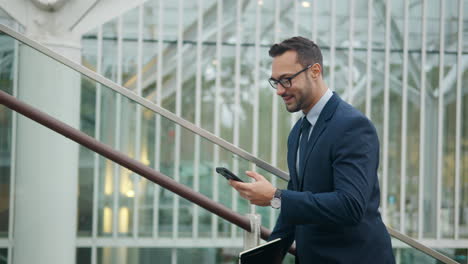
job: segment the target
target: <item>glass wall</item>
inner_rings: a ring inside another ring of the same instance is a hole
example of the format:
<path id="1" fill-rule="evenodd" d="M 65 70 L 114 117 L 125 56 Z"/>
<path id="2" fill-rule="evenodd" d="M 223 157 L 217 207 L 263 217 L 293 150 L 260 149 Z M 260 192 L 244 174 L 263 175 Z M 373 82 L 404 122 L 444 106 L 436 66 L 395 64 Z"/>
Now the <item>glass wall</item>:
<path id="1" fill-rule="evenodd" d="M 84 35 L 82 39 L 82 64 L 141 96 L 286 171 L 286 139 L 291 127 L 300 115 L 289 114 L 268 84 L 271 64 L 267 49 L 274 43 L 296 35 L 307 36 L 319 44 L 324 55 L 324 77 L 329 87 L 369 117 L 377 128 L 381 144 L 380 181 L 382 194 L 381 211 L 387 225 L 420 240 L 428 246 L 439 248 L 461 262 L 466 259 L 468 232 L 468 164 L 468 90 L 464 84 L 468 82 L 468 1 L 418 0 L 412 1 L 356 0 L 308 1 L 214 0 L 180 1 L 147 0 L 143 5 L 116 17 Z M 204 261 L 233 263 L 232 258 L 242 247 L 242 232 L 224 221 L 117 165 L 81 147 L 79 158 L 78 236 L 77 263 L 113 263 L 116 258 L 143 263 L 155 257 L 185 263 L 188 255 Z M 80 129 L 90 135 L 215 200 L 243 214 L 250 208 L 212 169 L 218 165 L 226 166 L 242 176 L 247 169 L 263 171 L 145 109 L 83 76 L 81 83 Z M 0 242 L 8 246 L 12 173 L 14 166 L 14 114 L 0 105 Z M 15 42 L 0 35 L 0 89 L 13 94 L 15 75 Z M 258 208 L 264 226 L 272 228 L 278 211 L 267 208 Z M 139 241 L 158 237 L 162 243 L 138 248 L 129 245 L 128 237 Z M 402 246 L 396 253 L 403 262 L 416 258 Z M 174 237 L 188 244 L 198 242 L 204 245 L 189 250 L 187 244 L 173 244 Z M 286 182 L 268 175 L 275 185 L 284 188 Z M 93 242 L 89 238 L 111 239 L 115 242 Z M 1 248 L 0 263 L 10 251 Z M 217 241 L 216 249 L 208 249 L 208 242 Z"/>
<path id="2" fill-rule="evenodd" d="M 368 116 L 374 123 L 378 131 L 381 143 L 380 181 L 382 194 L 381 210 L 387 224 L 404 233 L 437 246 L 437 239 L 454 240 L 467 238 L 468 220 L 467 180 L 468 172 L 464 166 L 467 124 L 463 120 L 468 113 L 465 101 L 466 90 L 463 84 L 467 79 L 467 34 L 458 27 L 466 25 L 466 2 L 459 13 L 461 1 L 389 1 L 367 0 L 318 2 L 312 1 L 205 1 L 186 2 L 148 1 L 140 8 L 131 11 L 84 36 L 83 43 L 88 43 L 83 51 L 83 61 L 92 60 L 98 49 L 117 52 L 110 56 L 102 55 L 103 69 L 117 67 L 116 72 L 134 68 L 138 56 L 142 56 L 141 69 L 141 87 L 132 86 L 128 89 L 141 90 L 141 94 L 148 99 L 286 171 L 286 138 L 292 125 L 299 116 L 288 114 L 266 81 L 270 74 L 271 59 L 268 55 L 268 49 L 274 42 L 299 34 L 312 39 L 321 46 L 324 56 L 324 77 L 329 87 Z M 223 163 L 237 172 L 247 170 L 217 149 L 204 148 L 202 143 L 195 151 L 200 155 L 199 171 L 205 163 Z M 211 188 L 202 184 L 200 191 L 235 208 L 241 199 L 232 204 L 228 202 L 231 191 L 217 193 Z M 185 164 L 183 154 L 178 163 L 189 176 L 179 176 L 181 182 L 191 185 L 195 167 L 192 163 Z M 260 209 L 265 226 L 274 225 L 275 211 Z M 181 203 L 179 218 L 190 219 L 190 205 Z M 159 228 L 171 230 L 170 213 L 161 219 Z M 223 229 L 209 229 L 210 221 L 207 215 L 207 236 L 216 232 L 223 237 Z M 174 205 L 174 197 L 167 195 L 160 204 Z M 168 175 L 174 174 L 174 160 L 168 168 L 160 168 Z M 126 60 L 126 47 L 137 45 Z M 196 139 L 187 139 L 183 145 L 195 146 Z M 105 38 L 110 27 L 117 37 Z M 167 133 L 175 134 L 175 130 L 168 126 Z M 124 58 L 113 63 L 104 61 Z M 133 79 L 140 78 L 134 70 Z M 99 36 L 97 30 L 102 30 L 102 40 Z M 277 184 L 283 184 L 281 180 L 275 180 Z M 118 55 L 119 46 L 123 53 Z"/>
<path id="3" fill-rule="evenodd" d="M 377 128 L 381 143 L 380 181 L 382 193 L 381 210 L 387 224 L 411 236 L 428 241 L 466 239 L 468 227 L 467 172 L 464 165 L 467 123 L 462 121 L 467 112 L 463 82 L 467 80 L 466 56 L 466 33 L 459 34 L 459 25 L 466 23 L 466 17 L 459 17 L 459 4 L 463 1 L 379 1 L 358 0 L 325 2 L 305 1 L 203 1 L 183 2 L 149 1 L 144 4 L 141 11 L 134 10 L 103 25 L 103 40 L 99 40 L 99 34 L 91 32 L 83 38 L 89 48 L 83 50 L 83 60 L 95 56 L 100 42 L 104 51 L 120 45 L 122 49 L 142 41 L 142 54 L 146 61 L 141 64 L 141 94 L 171 111 L 286 171 L 286 137 L 297 116 L 288 114 L 266 82 L 270 73 L 271 60 L 268 56 L 268 49 L 273 43 L 295 35 L 309 37 L 320 45 L 324 54 L 324 76 L 329 86 L 343 98 L 368 115 Z M 222 163 L 238 172 L 246 170 L 217 149 L 207 149 L 202 146 L 196 151 L 209 162 Z M 121 43 L 117 40 L 106 42 L 105 32 L 117 24 L 115 20 L 131 21 L 135 22 L 124 23 Z M 220 196 L 202 184 L 200 191 L 223 201 L 229 201 L 229 188 Z M 119 65 L 123 69 L 135 67 L 133 62 L 139 55 L 135 54 L 108 66 Z M 261 208 L 265 226 L 274 225 L 275 212 Z M 193 163 L 185 164 L 181 156 L 179 164 L 190 175 L 195 174 Z M 160 228 L 171 229 L 170 214 L 160 219 Z M 191 208 L 188 204 L 180 209 L 180 219 L 190 219 L 184 208 Z M 172 205 L 174 197 L 170 195 L 160 201 Z M 174 174 L 173 167 L 163 171 L 169 175 Z M 191 181 L 182 177 L 180 181 L 190 185 Z M 103 55 L 103 60 L 120 57 Z M 143 13 L 142 21 L 138 21 L 138 12 Z M 133 32 L 125 33 L 125 28 L 133 28 Z M 220 227 L 218 235 L 223 236 L 224 229 Z M 196 145 L 192 139 L 184 144 Z"/>

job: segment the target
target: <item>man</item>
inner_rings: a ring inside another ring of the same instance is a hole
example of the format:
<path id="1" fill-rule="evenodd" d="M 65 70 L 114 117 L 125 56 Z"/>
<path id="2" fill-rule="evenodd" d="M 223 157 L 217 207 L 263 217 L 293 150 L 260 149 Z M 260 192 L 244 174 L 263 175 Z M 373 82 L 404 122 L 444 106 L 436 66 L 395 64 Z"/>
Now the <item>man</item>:
<path id="1" fill-rule="evenodd" d="M 297 251 L 296 261 L 300 263 L 394 263 L 391 240 L 378 212 L 380 191 L 377 174 L 379 157 L 379 142 L 374 126 L 364 115 L 341 99 L 326 86 L 322 76 L 323 70 L 321 51 L 315 43 L 302 37 L 294 37 L 272 46 L 269 53 L 273 60 L 270 84 L 282 98 L 288 111 L 293 112 L 302 111 L 304 115 L 294 126 L 289 134 L 287 159 L 290 175 L 287 191 L 277 189 L 260 174 L 253 172 L 247 172 L 248 176 L 257 180 L 253 183 L 229 182 L 242 196 L 258 206 L 270 206 L 280 209 L 279 218 L 269 239 L 282 238 L 284 242 L 284 254 L 295 239 Z"/>

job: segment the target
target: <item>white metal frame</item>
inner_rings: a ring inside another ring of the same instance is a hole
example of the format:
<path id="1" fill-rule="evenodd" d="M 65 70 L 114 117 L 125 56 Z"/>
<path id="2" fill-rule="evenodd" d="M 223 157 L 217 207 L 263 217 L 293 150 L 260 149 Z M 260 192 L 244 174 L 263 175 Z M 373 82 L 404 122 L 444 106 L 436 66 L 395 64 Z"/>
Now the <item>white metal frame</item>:
<path id="1" fill-rule="evenodd" d="M 354 15 L 355 11 L 355 0 L 350 0 L 349 3 L 349 31 L 348 35 L 349 39 L 348 52 L 348 85 L 346 91 L 347 96 L 348 94 L 348 102 L 353 105 L 354 72 L 354 37 L 354 27 L 355 19 Z"/>
<path id="2" fill-rule="evenodd" d="M 197 38 L 196 55 L 196 64 L 197 62 L 196 74 L 195 117 L 195 125 L 201 128 L 201 105 L 202 83 L 202 75 L 201 71 L 202 63 L 202 48 L 203 26 L 203 16 L 204 0 L 198 0 Z M 199 192 L 200 186 L 199 164 L 200 160 L 200 139 L 199 135 L 195 134 L 194 151 L 194 191 Z M 198 238 L 199 209 L 199 207 L 194 204 L 193 207 L 192 228 L 192 238 Z"/>
<path id="3" fill-rule="evenodd" d="M 385 57 L 384 90 L 384 102 L 383 135 L 383 149 L 382 153 L 383 157 L 382 167 L 383 174 L 381 179 L 382 191 L 382 197 L 381 201 L 382 215 L 384 222 L 387 222 L 388 218 L 387 212 L 388 182 L 388 169 L 389 163 L 388 159 L 389 139 L 389 95 L 390 89 L 389 85 L 390 73 L 390 48 L 391 12 L 391 1 L 387 0 L 386 3 L 385 28 Z"/>
<path id="4" fill-rule="evenodd" d="M 243 39 L 242 22 L 242 0 L 237 0 L 236 5 L 236 41 L 234 69 L 234 114 L 233 138 L 233 142 L 235 146 L 239 147 L 240 137 L 240 110 L 241 106 L 240 99 L 240 94 L 241 86 L 240 88 L 241 68 L 241 47 L 240 45 Z M 231 190 L 232 208 L 233 210 L 237 210 L 238 204 L 238 198 L 239 196 L 236 190 Z M 239 174 L 239 160 L 235 158 L 232 161 L 232 169 L 235 174 Z M 236 237 L 236 227 L 231 225 L 231 237 Z"/>
<path id="5" fill-rule="evenodd" d="M 335 80 L 335 66 L 336 46 L 335 48 L 336 42 L 336 0 L 330 0 L 330 9 L 331 9 L 330 13 L 331 13 L 330 17 L 331 21 L 330 48 L 330 73 L 329 86 L 331 90 L 336 90 L 335 83 L 334 78 Z"/>
<path id="6" fill-rule="evenodd" d="M 113 204 L 112 217 L 113 221 L 112 228 L 112 236 L 115 240 L 118 236 L 118 214 L 120 206 L 120 201 L 119 196 L 120 186 L 121 176 L 120 178 L 121 170 L 118 164 L 114 163 L 113 168 L 114 166 L 113 174 L 114 178 L 113 183 L 114 184 L 113 191 Z M 123 17 L 119 16 L 117 19 L 117 83 L 122 86 L 122 72 L 123 50 Z M 115 125 L 115 132 L 114 145 L 116 150 L 121 150 L 121 126 L 122 104 L 122 95 L 117 93 L 116 98 Z"/>
<path id="7" fill-rule="evenodd" d="M 437 145 L 437 178 L 436 189 L 437 187 L 436 196 L 436 238 L 441 240 L 441 210 L 443 166 L 443 155 L 444 151 L 443 147 L 444 125 L 444 98 L 443 85 L 444 70 L 445 40 L 445 31 L 444 24 L 445 10 L 445 6 L 444 1 L 440 1 L 440 18 L 439 22 L 440 32 L 439 63 L 439 67 L 438 112 Z"/>
<path id="8" fill-rule="evenodd" d="M 400 187 L 400 232 L 405 234 L 406 218 L 406 183 L 407 179 L 406 175 L 407 143 L 407 110 L 408 102 L 407 98 L 408 88 L 408 34 L 408 24 L 409 2 L 404 0 L 404 26 L 403 49 L 403 66 L 402 73 L 403 77 L 402 100 L 402 109 L 401 142 L 401 168 L 400 172 L 401 176 Z"/>
<path id="9" fill-rule="evenodd" d="M 138 96 L 142 97 L 142 68 L 143 46 L 143 18 L 144 20 L 143 11 L 143 5 L 138 6 L 138 29 L 137 52 L 137 88 L 136 92 Z M 147 180 L 132 174 L 133 178 L 134 191 L 133 204 L 134 209 L 133 212 L 133 236 L 135 239 L 139 237 L 139 233 L 138 226 L 139 228 L 140 196 L 140 183 Z M 136 107 L 136 118 L 135 141 L 135 159 L 141 161 L 141 129 L 142 125 L 141 121 L 142 115 L 142 110 L 141 106 L 137 104 Z"/>
<path id="10" fill-rule="evenodd" d="M 317 5 L 316 1 L 312 1 L 311 5 L 312 11 L 312 40 L 317 44 L 318 44 L 317 33 Z"/>
<path id="11" fill-rule="evenodd" d="M 278 115 L 279 111 L 278 106 L 279 99 L 275 90 L 272 94 L 272 123 L 271 146 L 271 163 L 273 166 L 277 166 L 278 139 Z M 274 23 L 274 43 L 278 43 L 279 39 L 280 23 L 280 7 L 281 3 L 280 0 L 275 0 Z M 271 210 L 269 215 L 270 219 L 269 224 L 271 230 L 276 222 L 275 215 L 275 211 Z M 275 187 L 277 185 L 277 181 L 276 177 L 272 177 L 272 183 Z"/>
<path id="12" fill-rule="evenodd" d="M 418 198 L 419 196 L 418 205 L 418 239 L 423 239 L 424 227 L 423 215 L 424 213 L 424 185 L 425 181 L 424 177 L 425 173 L 425 138 L 425 129 L 426 123 L 425 119 L 426 111 L 426 74 L 424 70 L 421 70 L 421 81 L 420 104 L 420 134 L 419 151 L 420 155 L 419 166 L 419 191 Z M 422 38 L 421 61 L 422 69 L 424 69 L 426 62 L 426 43 L 427 39 L 426 26 L 427 4 L 426 0 L 422 0 Z"/>
<path id="13" fill-rule="evenodd" d="M 456 116 L 455 149 L 455 176 L 454 219 L 454 239 L 457 240 L 459 239 L 459 233 L 460 203 L 460 181 L 461 147 L 461 131 L 463 119 L 462 118 L 462 90 L 461 92 L 462 65 L 463 35 L 463 10 L 464 0 L 458 0 L 458 33 L 457 56 L 457 73 L 456 96 Z M 468 241 L 466 244 L 468 245 Z"/>
<path id="14" fill-rule="evenodd" d="M 100 178 L 99 167 L 100 169 L 99 162 L 100 156 L 95 152 L 93 162 L 94 160 L 93 177 L 93 205 L 92 212 L 93 210 L 92 219 L 92 237 L 94 241 L 97 239 L 98 222 L 98 218 L 99 194 L 99 176 Z M 95 139 L 100 140 L 101 138 L 101 113 L 102 109 L 101 104 L 102 89 L 101 85 L 98 81 L 96 84 L 96 97 L 95 128 Z M 97 30 L 97 69 L 97 73 L 101 73 L 102 69 L 102 41 L 103 37 L 102 26 L 99 26 Z M 97 264 L 97 247 L 93 244 L 91 248 L 91 264 Z"/>
<path id="15" fill-rule="evenodd" d="M 158 28 L 157 32 L 159 40 L 156 47 L 157 51 L 157 55 L 156 90 L 156 96 L 155 100 L 157 105 L 161 105 L 162 101 L 162 71 L 163 49 L 163 45 L 162 41 L 164 34 L 163 20 L 164 18 L 164 0 L 158 0 Z M 155 170 L 160 171 L 161 142 L 161 115 L 155 115 L 155 154 L 154 161 L 155 165 Z M 157 186 L 156 184 L 154 192 L 153 211 L 154 209 L 153 218 L 153 238 L 158 240 L 159 234 L 159 200 L 161 188 L 158 184 Z"/>
<path id="16" fill-rule="evenodd" d="M 367 37 L 368 35 L 367 44 L 367 50 L 366 73 L 367 77 L 366 88 L 366 103 L 365 107 L 366 115 L 367 117 L 371 118 L 372 96 L 371 88 L 372 82 L 372 50 L 373 28 L 372 26 L 374 21 L 373 20 L 373 0 L 368 0 L 368 20 Z"/>
<path id="17" fill-rule="evenodd" d="M 181 118 L 182 112 L 182 51 L 183 31 L 184 27 L 183 20 L 183 0 L 178 0 L 178 23 L 177 40 L 176 71 L 176 105 L 175 114 Z M 175 127 L 175 140 L 174 175 L 174 180 L 178 182 L 180 181 L 180 167 L 181 127 L 176 124 Z M 179 214 L 180 199 L 178 195 L 173 195 L 173 207 L 172 228 L 173 232 L 172 236 L 174 239 L 178 238 Z"/>
<path id="18" fill-rule="evenodd" d="M 223 4 L 222 0 L 217 0 L 217 25 L 216 48 L 216 60 L 215 99 L 214 122 L 214 132 L 215 136 L 220 136 L 220 117 L 221 95 L 221 77 L 222 43 L 222 39 L 223 29 L 222 25 L 223 19 Z M 213 200 L 218 202 L 218 191 L 219 177 L 213 170 Z M 216 238 L 218 229 L 217 226 L 218 220 L 216 216 L 212 214 L 212 238 Z M 213 147 L 214 148 L 213 155 L 214 164 L 219 164 L 219 146 L 215 144 Z M 234 165 L 233 170 L 237 169 Z"/>

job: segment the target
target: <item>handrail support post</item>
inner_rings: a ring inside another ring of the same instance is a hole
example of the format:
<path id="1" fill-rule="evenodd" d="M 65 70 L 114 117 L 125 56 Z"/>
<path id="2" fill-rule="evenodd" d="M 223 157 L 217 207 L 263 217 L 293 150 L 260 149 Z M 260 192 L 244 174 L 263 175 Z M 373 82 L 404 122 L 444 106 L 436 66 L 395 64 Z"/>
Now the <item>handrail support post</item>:
<path id="1" fill-rule="evenodd" d="M 244 250 L 245 250 L 258 246 L 260 243 L 260 237 L 261 231 L 260 233 L 261 221 L 261 215 L 259 214 L 254 213 L 250 213 L 246 215 L 250 222 L 250 226 L 251 232 L 245 231 L 244 232 Z"/>

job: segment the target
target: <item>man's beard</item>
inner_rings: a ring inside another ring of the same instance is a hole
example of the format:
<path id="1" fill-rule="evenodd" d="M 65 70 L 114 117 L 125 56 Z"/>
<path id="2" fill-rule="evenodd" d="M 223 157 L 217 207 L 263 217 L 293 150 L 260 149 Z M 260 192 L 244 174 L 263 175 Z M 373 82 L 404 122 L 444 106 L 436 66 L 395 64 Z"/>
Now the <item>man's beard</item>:
<path id="1" fill-rule="evenodd" d="M 290 108 L 289 109 L 287 104 L 285 104 L 285 106 L 287 111 L 291 113 L 294 113 L 300 111 L 302 109 L 303 101 L 301 100 L 296 100 L 296 104 Z M 296 99 L 298 98 L 294 96 L 295 100 Z"/>

